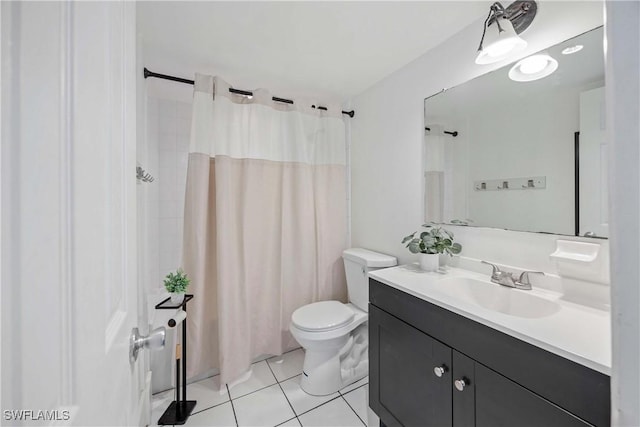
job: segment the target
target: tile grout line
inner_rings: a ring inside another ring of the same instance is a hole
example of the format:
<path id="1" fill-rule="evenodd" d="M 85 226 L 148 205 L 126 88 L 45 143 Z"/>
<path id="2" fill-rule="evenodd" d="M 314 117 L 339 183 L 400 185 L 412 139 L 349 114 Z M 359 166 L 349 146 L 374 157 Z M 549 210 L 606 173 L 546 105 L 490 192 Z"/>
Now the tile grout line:
<path id="1" fill-rule="evenodd" d="M 349 391 L 343 393 L 340 389 L 338 392 L 339 394 L 343 396 L 352 392 L 369 384 L 368 383 L 368 382 L 359 386 L 349 390 Z"/>
<path id="2" fill-rule="evenodd" d="M 276 380 L 278 386 L 282 392 L 290 407 L 296 419 L 301 426 L 302 424 L 299 419 L 297 413 L 293 407 L 282 387 L 280 383 L 274 373 L 269 363 L 267 361 L 267 365 L 270 371 Z"/>
<path id="3" fill-rule="evenodd" d="M 278 383 L 282 383 L 292 379 L 298 376 L 300 376 L 302 375 L 302 371 L 301 373 L 293 375 L 293 376 L 287 378 L 282 380 L 283 381 L 278 381 L 276 377 L 276 379 Z M 274 375 L 275 377 L 275 374 Z"/>
<path id="4" fill-rule="evenodd" d="M 322 406 L 340 397 L 342 397 L 368 384 L 368 382 L 345 392 L 338 390 L 339 395 L 331 399 L 305 411 L 299 414 L 293 408 L 281 386 L 280 388 L 296 416 L 294 418 L 298 419 L 298 422 L 301 423 L 298 417 Z M 243 398 L 252 394 L 270 387 L 276 384 L 280 385 L 281 382 L 278 382 L 276 377 L 276 383 L 264 387 L 234 398 L 231 397 L 228 386 L 226 386 L 229 400 L 200 410 L 192 413 L 192 416 L 208 410 L 230 402 L 235 399 Z M 284 382 L 301 375 L 300 373 L 281 381 Z M 273 376 L 276 376 L 267 362 L 267 364 Z M 232 408 L 234 411 L 234 418 L 235 416 L 235 410 L 232 403 Z M 293 418 L 282 422 L 290 422 Z M 354 409 L 349 405 L 352 410 Z M 361 421 L 363 420 L 359 417 Z"/>
<path id="5" fill-rule="evenodd" d="M 250 395 L 263 390 L 281 382 L 285 382 L 302 374 L 296 374 L 281 381 L 279 381 L 273 372 L 271 368 L 269 363 L 267 362 L 269 369 L 276 380 L 276 382 L 244 394 L 235 397 L 231 397 L 230 392 L 228 385 L 226 385 L 227 391 L 229 397 L 228 401 L 223 402 L 201 409 L 193 413 L 193 415 L 197 414 L 224 404 Z M 252 365 L 267 361 L 267 358 L 265 360 L 253 363 Z M 218 376 L 219 374 L 206 378 L 200 381 Z M 163 393 L 170 390 L 174 390 L 174 388 L 158 393 Z M 295 350 L 291 350 L 286 353 L 292 352 L 297 350 L 296 348 Z"/>
<path id="6" fill-rule="evenodd" d="M 231 398 L 230 392 L 228 387 L 225 383 L 225 387 L 227 391 L 228 400 L 199 410 L 192 413 L 191 415 L 194 415 L 219 406 L 224 404 L 227 403 L 231 402 L 232 399 Z"/>
<path id="7" fill-rule="evenodd" d="M 358 414 L 355 410 L 349 403 L 344 396 L 344 395 L 341 394 L 342 399 L 343 399 L 348 406 L 354 413 L 357 417 L 363 424 L 366 427 L 367 427 L 367 425 Z"/>
<path id="8" fill-rule="evenodd" d="M 266 362 L 267 366 L 271 372 L 276 382 L 273 383 L 247 393 L 232 398 L 229 391 L 229 398 L 232 399 L 238 399 L 263 390 L 276 384 L 280 383 L 274 373 L 266 359 L 265 360 L 258 362 L 253 363 L 252 366 L 256 364 L 258 364 L 262 362 Z M 283 382 L 295 377 L 301 374 L 296 374 L 284 380 L 283 381 Z"/>
<path id="9" fill-rule="evenodd" d="M 302 349 L 302 347 L 297 348 L 283 353 L 280 355 L 275 355 L 259 361 L 251 363 L 253 364 L 259 363 L 262 361 L 268 362 L 266 363 L 269 365 L 270 365 L 268 361 L 272 359 L 284 356 L 286 354 L 294 352 Z"/>
<path id="10" fill-rule="evenodd" d="M 280 357 L 286 354 L 302 349 L 300 346 L 299 348 L 293 349 L 283 353 L 280 355 L 272 356 L 266 359 L 261 360 L 251 363 L 251 365 L 254 365 L 264 361 L 270 367 L 268 360 L 272 359 L 276 357 Z M 188 383 L 188 385 L 195 384 L 215 377 L 220 375 L 220 372 L 201 379 Z M 169 391 L 173 391 L 176 387 L 171 387 L 165 390 L 158 391 L 152 394 L 152 397 L 156 395 L 164 393 Z M 287 378 L 280 381 L 276 378 L 276 382 L 283 382 L 293 378 L 298 375 L 302 375 L 300 373 Z M 237 397 L 237 398 L 245 396 L 254 392 L 251 392 Z M 275 378 L 275 374 L 271 373 L 273 374 Z M 218 406 L 217 404 L 213 406 Z M 262 388 L 269 387 L 267 386 Z"/>
<path id="11" fill-rule="evenodd" d="M 340 395 L 337 396 L 329 400 L 318 405 L 303 412 L 298 416 L 300 416 L 304 415 L 316 409 L 320 408 L 320 407 L 329 403 L 341 397 Z"/>
<path id="12" fill-rule="evenodd" d="M 235 422 L 237 427 L 239 426 L 236 413 L 235 408 L 233 404 L 233 399 L 231 399 L 231 397 L 228 385 L 226 383 L 225 385 L 230 399 L 229 401 L 231 404 L 232 409 L 234 416 Z"/>
<path id="13" fill-rule="evenodd" d="M 312 411 L 343 396 L 338 389 L 338 396 L 330 399 L 329 400 L 309 409 L 299 414 L 295 410 L 291 404 L 286 394 L 280 384 L 282 383 L 276 378 L 277 383 L 281 389 L 293 411 L 296 415 L 295 419 L 296 418 L 301 426 L 302 424 L 300 420 L 299 421 L 299 416 L 306 414 Z M 298 376 L 302 376 L 302 373 L 291 376 L 281 382 L 287 381 Z M 270 365 L 267 361 L 269 368 L 274 376 L 275 378 L 275 375 L 272 370 Z M 364 383 L 363 385 L 355 388 L 349 391 L 350 392 L 365 385 Z M 352 410 L 354 409 L 350 407 Z M 361 421 L 362 420 L 358 417 Z M 291 350 L 294 351 L 296 350 Z M 286 422 L 288 421 L 283 421 Z"/>
<path id="14" fill-rule="evenodd" d="M 195 415 L 222 405 L 226 403 L 231 403 L 232 408 L 237 427 L 238 423 L 234 405 L 233 404 L 233 400 L 242 398 L 263 390 L 272 386 L 278 384 L 294 414 L 299 423 L 301 424 L 295 411 L 284 391 L 280 385 L 281 383 L 292 379 L 302 374 L 297 374 L 279 381 L 275 375 L 268 361 L 270 359 L 277 356 L 270 357 L 271 358 L 252 363 L 251 366 L 262 362 L 266 362 L 266 364 L 276 381 L 275 383 L 263 387 L 248 393 L 232 398 L 228 385 L 225 385 L 229 399 L 228 401 L 223 402 L 201 409 L 192 413 L 191 415 Z M 206 378 L 204 378 L 189 384 L 188 385 L 194 384 L 221 375 L 217 374 Z M 175 392 L 175 387 L 168 389 L 153 394 L 155 395 L 167 392 L 171 390 Z M 287 351 L 283 355 L 302 349 L 300 348 Z M 282 422 L 290 422 L 293 418 Z M 323 405 L 318 405 L 315 409 Z"/>
<path id="15" fill-rule="evenodd" d="M 276 357 L 280 357 L 284 355 L 298 350 L 302 348 L 298 348 L 298 349 L 291 350 L 282 354 L 282 355 L 278 356 L 274 356 L 268 359 L 264 359 L 275 378 L 277 383 L 280 383 L 285 382 L 300 375 L 302 375 L 302 372 L 293 375 L 282 380 L 278 380 L 277 376 L 275 376 L 275 374 L 271 368 L 270 364 L 268 361 Z"/>
<path id="16" fill-rule="evenodd" d="M 232 409 L 237 426 L 239 426 L 233 400 L 245 397 L 257 392 L 273 386 L 277 383 L 279 387 L 293 412 L 295 416 L 279 424 L 279 425 L 295 419 L 296 419 L 301 426 L 302 424 L 299 417 L 323 406 L 341 397 L 343 398 L 351 410 L 355 413 L 358 418 L 366 427 L 367 425 L 343 396 L 354 391 L 368 384 L 368 382 L 352 389 L 347 392 L 338 391 L 338 396 L 311 408 L 299 414 L 296 412 L 283 389 L 281 383 L 288 381 L 302 374 L 296 374 L 281 381 L 277 378 L 267 359 L 265 361 L 276 382 L 275 383 L 261 388 L 234 398 L 231 397 L 230 391 L 228 385 L 225 385 L 229 399 L 228 403 L 231 403 Z M 193 413 L 194 415 L 227 403 L 226 401 L 218 404 L 205 408 Z M 298 350 L 298 349 L 288 351 L 288 353 Z M 262 362 L 262 361 L 251 364 L 253 365 Z"/>
<path id="17" fill-rule="evenodd" d="M 300 416 L 304 415 L 314 410 L 319 408 L 324 405 L 329 403 L 341 397 L 345 398 L 343 396 L 362 387 L 368 384 L 368 382 L 366 383 L 354 388 L 343 394 L 340 390 L 337 392 L 338 394 L 339 395 L 328 400 L 301 413 L 297 415 L 296 419 L 297 418 Z M 289 378 L 290 379 L 295 377 L 296 376 Z M 296 413 L 295 411 L 294 409 L 294 413 Z M 351 408 L 352 410 L 354 409 L 352 408 Z M 285 396 L 286 398 L 286 393 Z"/>
<path id="18" fill-rule="evenodd" d="M 227 401 L 216 404 L 212 406 L 207 407 L 194 412 L 193 411 L 191 415 L 193 415 L 209 410 L 225 404 L 230 402 L 232 400 L 230 399 Z"/>
<path id="19" fill-rule="evenodd" d="M 265 386 L 250 392 L 236 397 L 231 398 L 230 394 L 229 393 L 230 399 L 239 399 L 250 395 L 257 392 L 261 391 L 274 385 L 278 383 L 276 381 L 275 383 Z"/>
<path id="20" fill-rule="evenodd" d="M 276 427 L 280 426 L 286 423 L 295 419 L 297 419 L 297 417 L 293 417 L 289 419 L 284 421 L 281 423 L 275 426 Z M 300 424 L 299 420 L 298 421 Z"/>
<path id="21" fill-rule="evenodd" d="M 302 349 L 302 347 L 298 347 L 298 348 L 293 349 L 283 353 L 283 355 L 286 354 Z M 279 356 L 274 356 L 277 357 Z"/>

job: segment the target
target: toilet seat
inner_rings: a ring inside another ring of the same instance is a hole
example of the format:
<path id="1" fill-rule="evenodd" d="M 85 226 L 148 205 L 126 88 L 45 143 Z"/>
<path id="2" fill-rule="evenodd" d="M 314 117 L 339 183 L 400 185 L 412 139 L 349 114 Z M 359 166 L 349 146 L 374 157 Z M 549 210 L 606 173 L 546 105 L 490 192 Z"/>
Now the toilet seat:
<path id="1" fill-rule="evenodd" d="M 329 331 L 341 328 L 351 322 L 355 315 L 354 311 L 344 304 L 338 301 L 322 301 L 303 306 L 297 309 L 292 315 L 292 322 L 294 326 L 303 331 L 316 332 L 320 332 Z"/>

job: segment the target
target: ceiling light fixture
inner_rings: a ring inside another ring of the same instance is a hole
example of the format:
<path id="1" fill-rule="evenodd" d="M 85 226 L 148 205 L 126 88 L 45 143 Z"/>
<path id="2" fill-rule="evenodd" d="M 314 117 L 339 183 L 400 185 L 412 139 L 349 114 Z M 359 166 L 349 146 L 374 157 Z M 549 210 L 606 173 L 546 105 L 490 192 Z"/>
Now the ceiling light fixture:
<path id="1" fill-rule="evenodd" d="M 578 45 L 573 46 L 565 48 L 561 53 L 565 55 L 573 54 L 574 53 L 578 52 L 583 49 L 583 45 L 578 44 Z"/>
<path id="2" fill-rule="evenodd" d="M 537 5 L 535 1 L 531 0 L 529 1 L 515 1 L 505 9 L 498 1 L 492 4 L 483 28 L 483 33 L 478 50 L 478 54 L 475 60 L 476 64 L 488 64 L 500 61 L 512 54 L 522 50 L 527 46 L 527 42 L 518 35 L 528 28 L 535 16 L 537 11 Z"/>
<path id="3" fill-rule="evenodd" d="M 513 66 L 509 72 L 509 79 L 520 82 L 526 82 L 541 79 L 550 75 L 558 68 L 558 61 L 546 53 L 541 53 L 530 56 L 519 61 Z"/>

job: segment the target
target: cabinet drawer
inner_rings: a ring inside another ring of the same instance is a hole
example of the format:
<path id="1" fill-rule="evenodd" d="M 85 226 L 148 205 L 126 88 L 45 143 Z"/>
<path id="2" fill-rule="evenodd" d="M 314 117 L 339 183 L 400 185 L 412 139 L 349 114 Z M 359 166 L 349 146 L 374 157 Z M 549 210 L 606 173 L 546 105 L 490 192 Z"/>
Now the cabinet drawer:
<path id="1" fill-rule="evenodd" d="M 610 426 L 610 378 L 603 374 L 476 322 L 374 280 L 370 279 L 370 303 L 487 367 L 556 405 L 596 426 Z"/>

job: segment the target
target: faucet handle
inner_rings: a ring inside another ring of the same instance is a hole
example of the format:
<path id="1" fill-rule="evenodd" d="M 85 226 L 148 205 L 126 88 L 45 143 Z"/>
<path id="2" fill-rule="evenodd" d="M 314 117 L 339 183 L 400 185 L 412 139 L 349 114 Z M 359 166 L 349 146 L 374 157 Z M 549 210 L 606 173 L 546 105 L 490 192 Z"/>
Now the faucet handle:
<path id="1" fill-rule="evenodd" d="M 531 285 L 529 279 L 529 274 L 540 274 L 545 275 L 545 273 L 540 271 L 523 271 L 520 275 L 518 281 L 517 279 L 517 284 L 526 285 L 530 286 Z"/>
<path id="2" fill-rule="evenodd" d="M 496 265 L 483 260 L 481 260 L 481 264 L 482 263 L 489 265 L 493 268 L 492 275 L 492 277 L 495 277 L 502 273 L 502 272 L 498 266 Z"/>

